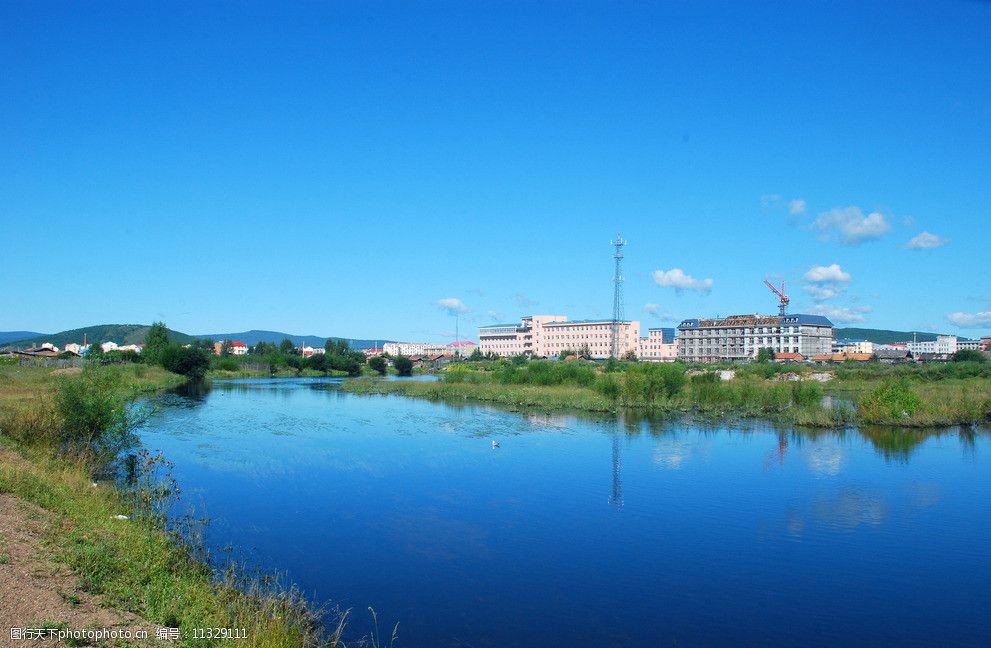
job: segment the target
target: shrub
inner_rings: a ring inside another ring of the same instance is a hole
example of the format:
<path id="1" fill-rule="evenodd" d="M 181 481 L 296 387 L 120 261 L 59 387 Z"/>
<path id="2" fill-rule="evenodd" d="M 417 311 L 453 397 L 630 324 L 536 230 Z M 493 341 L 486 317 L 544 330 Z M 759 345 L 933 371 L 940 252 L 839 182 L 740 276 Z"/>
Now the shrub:
<path id="1" fill-rule="evenodd" d="M 382 356 L 374 356 L 368 360 L 368 364 L 374 371 L 380 375 L 385 375 L 387 370 L 387 361 Z M 480 353 L 477 348 L 474 353 Z"/>
<path id="2" fill-rule="evenodd" d="M 177 344 L 170 344 L 162 351 L 162 364 L 165 369 L 171 372 L 185 376 L 191 380 L 201 380 L 209 366 L 209 359 L 205 352 L 201 349 L 190 347 L 184 347 Z"/>
<path id="3" fill-rule="evenodd" d="M 62 421 L 58 434 L 57 442 L 62 452 L 79 454 L 93 471 L 101 469 L 113 461 L 123 449 L 133 443 L 134 438 L 131 433 L 132 421 L 127 409 L 119 374 L 108 369 L 88 369 L 78 376 L 61 378 L 57 384 L 55 395 L 56 410 Z"/>
<path id="4" fill-rule="evenodd" d="M 400 355 L 393 360 L 393 364 L 400 376 L 412 376 L 413 363 L 408 357 Z"/>
<path id="5" fill-rule="evenodd" d="M 921 407 L 922 402 L 920 397 L 912 389 L 908 380 L 904 378 L 888 380 L 873 389 L 861 398 L 859 405 L 862 418 L 869 422 L 874 422 L 904 418 L 913 414 Z"/>

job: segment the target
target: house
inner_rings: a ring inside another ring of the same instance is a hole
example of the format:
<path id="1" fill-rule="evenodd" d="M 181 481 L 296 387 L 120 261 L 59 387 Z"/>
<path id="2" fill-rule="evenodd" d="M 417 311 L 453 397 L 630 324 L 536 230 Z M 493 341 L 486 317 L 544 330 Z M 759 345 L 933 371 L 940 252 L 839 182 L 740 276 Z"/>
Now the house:
<path id="1" fill-rule="evenodd" d="M 802 354 L 794 352 L 780 352 L 775 354 L 774 361 L 777 362 L 804 362 L 805 358 Z"/>
<path id="2" fill-rule="evenodd" d="M 326 349 L 322 347 L 312 347 L 307 345 L 299 348 L 300 355 L 308 358 L 314 355 L 321 355 L 326 353 Z"/>
<path id="3" fill-rule="evenodd" d="M 366 358 L 370 358 L 370 357 L 382 355 L 384 353 L 384 349 L 380 348 L 369 348 L 371 349 L 366 349 L 362 352 L 365 354 Z"/>
<path id="4" fill-rule="evenodd" d="M 111 351 L 117 350 L 118 346 L 115 342 L 109 341 L 100 344 L 100 349 L 105 353 Z"/>
<path id="5" fill-rule="evenodd" d="M 231 355 L 242 356 L 248 354 L 248 348 L 247 344 L 242 341 L 231 341 L 229 349 Z"/>
<path id="6" fill-rule="evenodd" d="M 875 356 L 882 364 L 898 364 L 910 361 L 910 354 L 906 348 L 896 349 L 898 348 L 879 348 L 875 350 Z"/>

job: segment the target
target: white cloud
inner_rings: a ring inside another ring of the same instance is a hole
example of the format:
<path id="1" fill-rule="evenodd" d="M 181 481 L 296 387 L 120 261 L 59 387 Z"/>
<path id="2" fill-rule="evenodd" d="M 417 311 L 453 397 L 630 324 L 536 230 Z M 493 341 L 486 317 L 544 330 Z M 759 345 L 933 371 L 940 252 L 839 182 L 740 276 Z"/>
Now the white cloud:
<path id="1" fill-rule="evenodd" d="M 804 276 L 807 281 L 818 283 L 845 283 L 850 281 L 852 277 L 848 272 L 843 271 L 839 264 L 834 263 L 828 266 L 813 266 L 806 272 Z"/>
<path id="2" fill-rule="evenodd" d="M 845 307 L 838 307 L 826 304 L 816 304 L 812 310 L 816 314 L 822 315 L 828 318 L 835 323 L 841 324 L 845 323 L 862 322 L 865 314 L 871 312 L 871 308 L 867 306 Z"/>
<path id="3" fill-rule="evenodd" d="M 851 274 L 844 271 L 839 264 L 834 263 L 827 266 L 820 265 L 811 267 L 805 274 L 804 278 L 808 283 L 803 287 L 815 300 L 820 301 L 831 299 L 843 293 L 852 278 Z"/>
<path id="4" fill-rule="evenodd" d="M 807 209 L 807 205 L 805 199 L 794 199 L 789 201 L 788 210 L 790 215 L 795 216 L 799 216 L 804 214 Z"/>
<path id="5" fill-rule="evenodd" d="M 816 301 L 824 301 L 839 296 L 844 291 L 845 287 L 819 284 L 808 284 L 803 287 L 805 291 L 811 294 Z"/>
<path id="6" fill-rule="evenodd" d="M 962 328 L 978 328 L 991 327 L 991 310 L 974 313 L 955 312 L 947 315 L 947 320 Z"/>
<path id="7" fill-rule="evenodd" d="M 652 274 L 655 283 L 663 287 L 672 287 L 679 291 L 686 290 L 693 290 L 705 293 L 709 292 L 713 285 L 713 280 L 709 278 L 699 280 L 687 274 L 679 268 L 675 268 L 670 270 L 655 270 Z"/>
<path id="8" fill-rule="evenodd" d="M 535 305 L 539 304 L 539 302 L 530 298 L 526 295 L 522 293 L 518 292 L 513 296 L 516 301 L 520 307 L 524 308 L 528 308 Z"/>
<path id="9" fill-rule="evenodd" d="M 486 312 L 486 316 L 494 321 L 499 321 L 501 318 L 498 312 L 494 310 L 489 310 Z"/>
<path id="10" fill-rule="evenodd" d="M 947 240 L 937 235 L 924 230 L 923 232 L 912 238 L 906 245 L 910 249 L 932 249 L 941 247 L 947 244 Z"/>
<path id="11" fill-rule="evenodd" d="M 844 245 L 858 245 L 863 242 L 880 238 L 883 234 L 889 231 L 891 227 L 884 215 L 878 212 L 873 212 L 865 216 L 860 208 L 855 206 L 836 208 L 830 211 L 819 214 L 814 224 L 815 228 L 819 230 L 823 239 L 837 239 Z"/>
<path id="12" fill-rule="evenodd" d="M 665 311 L 660 304 L 652 303 L 648 303 L 643 306 L 643 311 L 649 314 L 656 319 L 668 321 L 674 319 L 673 315 Z"/>
<path id="13" fill-rule="evenodd" d="M 469 310 L 461 300 L 457 298 L 451 297 L 438 300 L 432 303 L 437 307 L 442 309 L 453 315 L 468 312 Z"/>
<path id="14" fill-rule="evenodd" d="M 761 206 L 765 208 L 774 207 L 780 204 L 782 200 L 782 196 L 775 194 L 765 194 L 760 197 Z"/>

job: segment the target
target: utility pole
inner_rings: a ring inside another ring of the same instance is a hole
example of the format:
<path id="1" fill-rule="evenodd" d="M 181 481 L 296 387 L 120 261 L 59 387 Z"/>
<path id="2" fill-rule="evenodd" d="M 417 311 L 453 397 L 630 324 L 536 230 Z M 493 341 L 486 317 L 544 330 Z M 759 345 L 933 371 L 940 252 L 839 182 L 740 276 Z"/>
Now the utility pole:
<path id="1" fill-rule="evenodd" d="M 618 233 L 616 239 L 610 242 L 615 248 L 614 300 L 613 309 L 610 356 L 618 359 L 621 354 L 620 335 L 620 323 L 624 318 L 623 280 L 622 273 L 623 248 L 627 243 Z"/>

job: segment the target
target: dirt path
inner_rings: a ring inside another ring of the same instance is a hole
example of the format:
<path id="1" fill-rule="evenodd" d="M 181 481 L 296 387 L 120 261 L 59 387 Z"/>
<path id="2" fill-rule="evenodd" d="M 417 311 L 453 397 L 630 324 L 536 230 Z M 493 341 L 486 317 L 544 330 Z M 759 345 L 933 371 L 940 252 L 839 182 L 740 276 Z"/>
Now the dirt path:
<path id="1" fill-rule="evenodd" d="M 9 494 L 0 494 L 0 645 L 11 647 L 113 645 L 121 642 L 106 640 L 60 640 L 51 637 L 44 631 L 45 639 L 17 639 L 17 629 L 21 629 L 21 636 L 28 636 L 26 629 L 62 628 L 74 631 L 92 629 L 143 631 L 148 633 L 149 640 L 131 640 L 130 645 L 164 645 L 155 640 L 157 627 L 132 614 L 102 607 L 99 598 L 81 591 L 76 577 L 64 566 L 53 562 L 43 540 L 52 523 L 51 513 Z"/>

